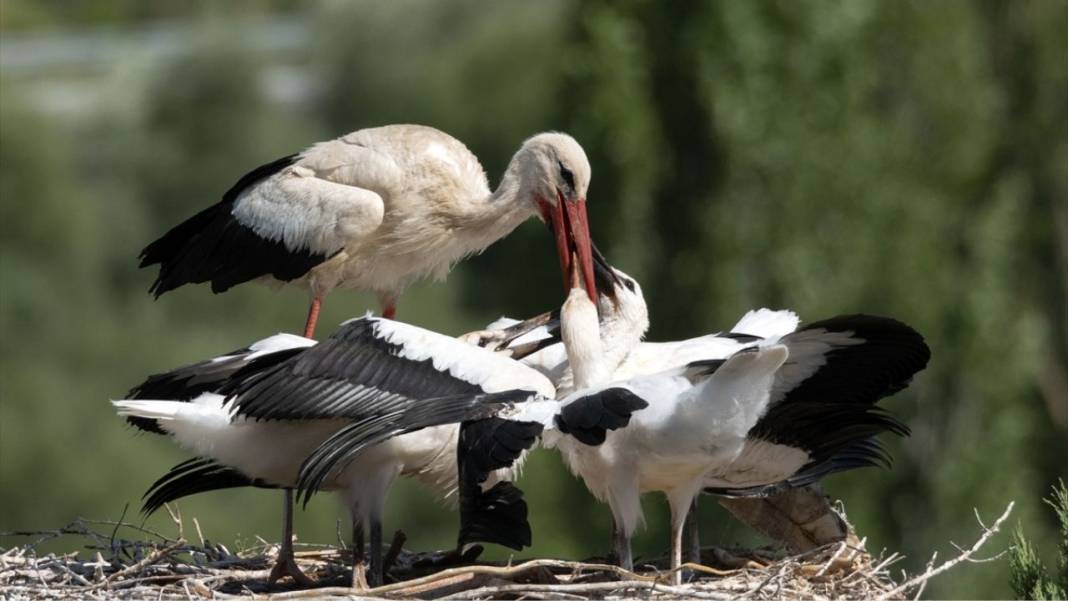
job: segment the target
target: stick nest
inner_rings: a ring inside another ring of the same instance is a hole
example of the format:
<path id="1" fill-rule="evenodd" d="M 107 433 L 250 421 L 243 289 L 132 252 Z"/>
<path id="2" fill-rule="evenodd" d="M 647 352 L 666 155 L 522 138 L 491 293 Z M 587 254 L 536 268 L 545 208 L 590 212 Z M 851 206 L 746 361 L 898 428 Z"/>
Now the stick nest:
<path id="1" fill-rule="evenodd" d="M 78 520 L 58 530 L 9 532 L 2 535 L 32 538 L 29 542 L 0 551 L 0 596 L 9 599 L 216 599 L 243 598 L 300 599 L 309 598 L 523 599 L 895 599 L 920 596 L 928 580 L 964 561 L 977 562 L 972 556 L 997 532 L 1012 510 L 1012 503 L 989 528 L 980 521 L 981 535 L 971 548 L 956 547 L 960 554 L 938 565 L 933 556 L 924 573 L 892 577 L 889 568 L 903 557 L 895 553 L 876 557 L 866 551 L 862 540 L 848 540 L 793 557 L 770 549 L 747 550 L 703 548 L 701 564 L 684 564 L 689 582 L 675 587 L 663 560 L 642 562 L 634 573 L 605 563 L 535 559 L 512 565 L 478 564 L 442 568 L 446 553 L 413 553 L 394 546 L 388 585 L 361 592 L 348 587 L 352 555 L 349 549 L 299 544 L 295 559 L 303 571 L 317 581 L 318 588 L 297 590 L 285 581 L 271 588 L 265 583 L 279 547 L 264 541 L 236 552 L 203 538 L 194 518 L 199 545 L 186 540 L 180 516 L 175 517 L 180 530 L 176 538 L 126 522 Z M 46 540 L 80 539 L 85 551 L 39 554 L 35 549 Z M 120 528 L 139 534 L 137 539 L 118 538 Z"/>

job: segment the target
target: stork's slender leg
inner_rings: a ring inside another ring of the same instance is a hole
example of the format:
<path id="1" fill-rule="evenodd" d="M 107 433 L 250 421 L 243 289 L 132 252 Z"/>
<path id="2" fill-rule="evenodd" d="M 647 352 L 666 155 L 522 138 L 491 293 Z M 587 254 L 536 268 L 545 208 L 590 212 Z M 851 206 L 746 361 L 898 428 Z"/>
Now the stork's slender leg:
<path id="1" fill-rule="evenodd" d="M 633 560 L 631 550 L 630 537 L 626 535 L 624 528 L 617 523 L 613 523 L 613 543 L 615 558 L 619 566 L 624 569 L 629 571 L 633 571 Z"/>
<path id="2" fill-rule="evenodd" d="M 322 297 L 319 295 L 315 295 L 310 305 L 304 330 L 304 338 L 310 338 L 313 336 L 321 308 L 322 302 Z"/>
<path id="3" fill-rule="evenodd" d="M 682 572 L 678 569 L 682 563 L 682 550 L 683 530 L 689 514 L 693 498 L 683 500 L 671 495 L 669 499 L 671 510 L 671 544 L 670 567 L 673 571 L 672 582 L 676 585 L 682 585 Z"/>
<path id="4" fill-rule="evenodd" d="M 292 489 L 286 488 L 283 494 L 284 507 L 283 512 L 283 534 L 278 556 L 267 581 L 271 586 L 280 579 L 286 576 L 290 576 L 296 584 L 303 586 L 309 586 L 315 583 L 300 570 L 295 561 L 292 543 L 293 533 L 293 516 Z"/>
<path id="5" fill-rule="evenodd" d="M 699 530 L 698 497 L 695 497 L 685 520 L 684 529 L 684 538 L 687 544 L 687 552 L 686 561 L 701 564 L 701 559 L 700 534 Z"/>
<path id="6" fill-rule="evenodd" d="M 394 319 L 396 315 L 396 301 L 390 301 L 383 306 L 383 316 L 387 319 Z"/>
<path id="7" fill-rule="evenodd" d="M 380 515 L 372 515 L 371 519 L 370 528 L 369 571 L 368 580 L 371 587 L 375 587 L 380 586 L 383 582 L 382 547 L 382 521 Z"/>
<path id="8" fill-rule="evenodd" d="M 366 590 L 369 588 L 367 580 L 367 567 L 364 543 L 364 534 L 362 522 L 357 517 L 353 521 L 352 532 L 353 562 L 352 587 L 359 590 Z"/>

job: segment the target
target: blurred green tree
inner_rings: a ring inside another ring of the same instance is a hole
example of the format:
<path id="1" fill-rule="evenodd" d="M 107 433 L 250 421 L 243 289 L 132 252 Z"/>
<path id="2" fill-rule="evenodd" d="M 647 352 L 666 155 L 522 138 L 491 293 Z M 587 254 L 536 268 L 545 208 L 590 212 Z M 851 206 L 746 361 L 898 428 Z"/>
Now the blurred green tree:
<path id="1" fill-rule="evenodd" d="M 833 479 L 829 490 L 847 500 L 852 515 L 877 549 L 884 544 L 920 560 L 971 526 L 960 517 L 966 507 L 995 508 L 1014 490 L 1025 499 L 1063 473 L 1067 361 L 1064 355 L 1066 210 L 1065 111 L 1066 78 L 1048 61 L 1067 46 L 1056 30 L 1066 24 L 1064 7 L 1051 3 L 949 3 L 932 6 L 877 3 L 619 3 L 592 0 L 575 4 L 565 89 L 587 100 L 580 104 L 561 104 L 596 165 L 592 206 L 615 205 L 598 237 L 620 264 L 642 280 L 652 311 L 653 339 L 680 337 L 727 326 L 750 306 L 790 306 L 810 320 L 855 311 L 891 314 L 917 327 L 930 340 L 935 359 L 911 390 L 887 405 L 909 417 L 915 435 L 894 449 L 901 460 L 892 472 L 856 474 Z M 1006 593 L 1003 572 L 972 570 L 933 590 L 934 594 Z M 1026 521 L 1041 520 L 1033 503 L 1023 507 Z M 915 527 L 919 515 L 931 516 L 929 527 Z M 993 473 L 1002 486 L 987 485 Z"/>

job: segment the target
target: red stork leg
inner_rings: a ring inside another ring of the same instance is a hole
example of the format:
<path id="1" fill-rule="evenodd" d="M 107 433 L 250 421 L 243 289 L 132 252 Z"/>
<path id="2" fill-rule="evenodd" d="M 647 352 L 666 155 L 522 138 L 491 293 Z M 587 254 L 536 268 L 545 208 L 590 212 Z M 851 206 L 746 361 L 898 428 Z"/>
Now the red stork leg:
<path id="1" fill-rule="evenodd" d="M 303 334 L 305 338 L 312 338 L 316 326 L 320 311 L 322 302 L 322 298 L 316 294 L 310 305 Z"/>
<path id="2" fill-rule="evenodd" d="M 383 317 L 390 319 L 395 319 L 396 311 L 396 301 L 391 300 L 384 303 L 383 308 Z"/>

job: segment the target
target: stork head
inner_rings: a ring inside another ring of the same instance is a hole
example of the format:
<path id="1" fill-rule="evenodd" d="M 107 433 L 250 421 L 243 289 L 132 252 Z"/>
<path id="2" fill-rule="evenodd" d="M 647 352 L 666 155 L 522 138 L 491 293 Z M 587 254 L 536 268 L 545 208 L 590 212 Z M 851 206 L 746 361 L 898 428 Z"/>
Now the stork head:
<path id="1" fill-rule="evenodd" d="M 586 206 L 586 197 L 591 175 L 591 167 L 583 149 L 571 136 L 560 133 L 543 133 L 526 140 L 517 154 L 515 162 L 528 195 L 536 206 L 537 212 L 552 230 L 566 290 L 570 287 L 572 254 L 576 255 L 583 287 L 592 302 L 596 298 L 592 259 L 591 243 Z"/>
<path id="2" fill-rule="evenodd" d="M 642 340 L 650 325 L 647 306 L 640 286 L 635 279 L 609 264 L 598 249 L 593 247 L 595 279 L 599 297 L 597 302 L 600 326 L 600 335 L 607 351 L 617 350 L 625 354 Z"/>

